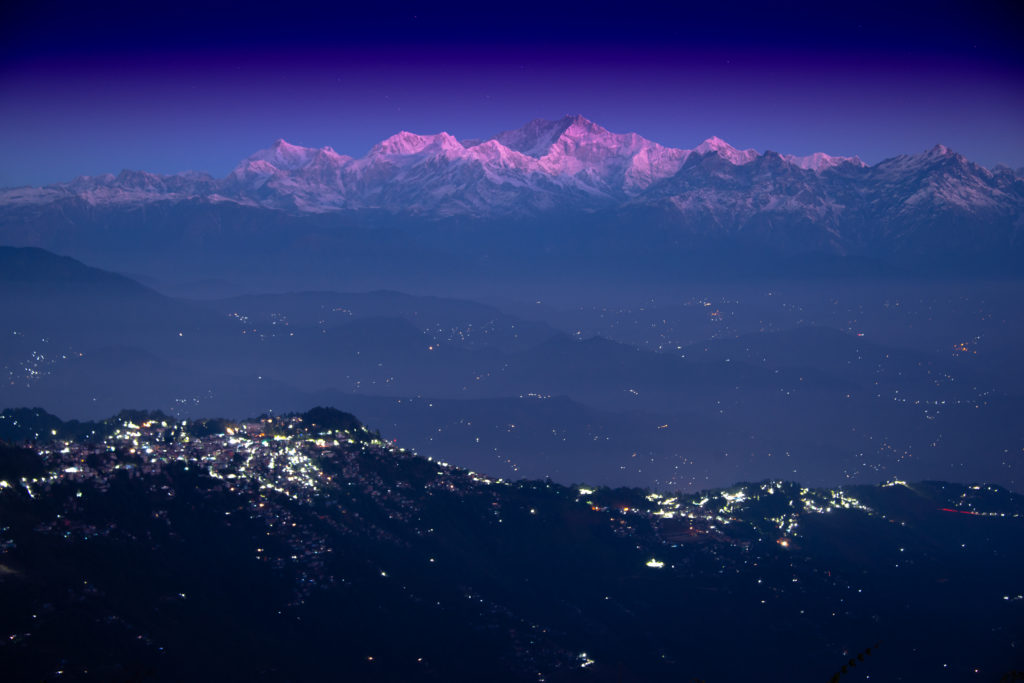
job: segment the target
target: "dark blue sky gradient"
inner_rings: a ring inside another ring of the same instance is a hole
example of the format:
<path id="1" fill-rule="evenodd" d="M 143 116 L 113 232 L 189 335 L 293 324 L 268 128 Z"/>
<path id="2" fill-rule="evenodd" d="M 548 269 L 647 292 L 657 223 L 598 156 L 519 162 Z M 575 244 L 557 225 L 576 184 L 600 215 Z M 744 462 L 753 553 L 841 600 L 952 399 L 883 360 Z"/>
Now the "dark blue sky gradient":
<path id="1" fill-rule="evenodd" d="M 536 118 L 580 113 L 616 132 L 634 131 L 667 145 L 690 147 L 715 134 L 737 146 L 797 153 L 858 154 L 869 162 L 943 143 L 985 165 L 1024 166 L 1024 42 L 1020 14 L 1011 3 L 905 4 L 895 8 L 862 5 L 835 8 L 826 3 L 712 3 L 700 6 L 628 3 L 611 10 L 587 3 L 509 6 L 438 12 L 429 5 L 376 3 L 369 9 L 282 2 L 272 7 L 180 4 L 158 10 L 131 3 L 70 4 L 37 2 L 4 7 L 0 20 L 0 185 L 40 184 L 131 167 L 166 173 L 193 168 L 223 175 L 241 158 L 281 137 L 298 144 L 328 146 L 358 157 L 377 141 L 402 129 L 425 133 L 446 130 L 461 138 L 486 136 Z"/>

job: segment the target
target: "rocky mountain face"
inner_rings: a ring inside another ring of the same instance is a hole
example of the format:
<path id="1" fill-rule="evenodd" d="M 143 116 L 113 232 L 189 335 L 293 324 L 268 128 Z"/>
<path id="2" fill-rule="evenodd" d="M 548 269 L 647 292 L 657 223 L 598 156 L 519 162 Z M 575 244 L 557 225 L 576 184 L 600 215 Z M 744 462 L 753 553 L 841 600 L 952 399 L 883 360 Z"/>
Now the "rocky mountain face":
<path id="1" fill-rule="evenodd" d="M 1019 249 L 1024 217 L 1024 177 L 1010 168 L 987 169 L 940 145 L 918 155 L 900 155 L 869 167 L 858 159 L 817 153 L 806 157 L 737 149 L 714 137 L 689 150 L 666 147 L 635 134 L 615 134 L 578 115 L 554 121 L 537 120 L 485 140 L 459 140 L 447 133 L 423 136 L 403 131 L 377 144 L 362 159 L 341 155 L 328 147 L 317 149 L 294 146 L 282 140 L 244 160 L 224 179 L 194 172 L 165 176 L 136 171 L 80 179 L 41 188 L 17 188 L 0 191 L 0 233 L 9 244 L 55 245 L 24 237 L 60 218 L 80 225 L 99 213 L 134 211 L 160 205 L 163 212 L 184 205 L 190 214 L 216 207 L 267 209 L 293 217 L 323 216 L 329 223 L 366 215 L 402 220 L 541 223 L 567 214 L 616 234 L 625 231 L 642 241 L 661 240 L 660 249 L 714 242 L 792 254 L 816 252 L 877 258 L 881 254 L 906 254 L 916 259 L 947 258 L 966 253 L 1006 254 Z"/>

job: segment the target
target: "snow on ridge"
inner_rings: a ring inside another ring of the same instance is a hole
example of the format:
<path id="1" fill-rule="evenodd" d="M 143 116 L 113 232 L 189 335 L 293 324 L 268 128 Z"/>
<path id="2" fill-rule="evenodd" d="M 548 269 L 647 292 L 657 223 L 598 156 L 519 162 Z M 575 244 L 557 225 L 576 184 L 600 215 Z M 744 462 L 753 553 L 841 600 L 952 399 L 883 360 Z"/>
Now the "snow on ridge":
<path id="1" fill-rule="evenodd" d="M 805 170 L 810 170 L 818 172 L 843 164 L 853 164 L 862 168 L 868 166 L 857 156 L 850 157 L 844 156 L 832 156 L 822 152 L 818 152 L 804 156 L 797 156 L 789 154 L 781 156 L 786 161 Z"/>
<path id="2" fill-rule="evenodd" d="M 309 148 L 291 144 L 282 139 L 278 139 L 271 147 L 256 152 L 245 159 L 236 167 L 235 172 L 248 171 L 264 174 L 268 174 L 277 171 L 299 171 L 319 162 L 338 164 L 343 164 L 351 161 L 351 157 L 340 155 L 328 146 L 320 148 Z"/>
<path id="3" fill-rule="evenodd" d="M 466 149 L 463 145 L 447 132 L 430 135 L 420 135 L 406 131 L 402 131 L 380 142 L 371 149 L 368 157 L 383 155 L 405 156 L 422 153 L 426 151 L 453 152 Z"/>
<path id="4" fill-rule="evenodd" d="M 248 157 L 246 161 L 257 162 L 264 162 L 276 168 L 284 170 L 295 170 L 308 164 L 314 149 L 292 145 L 279 138 L 270 148 L 259 151 Z"/>
<path id="5" fill-rule="evenodd" d="M 929 149 L 917 154 L 902 154 L 885 159 L 870 167 L 876 174 L 898 175 L 916 172 L 947 160 L 958 160 L 962 162 L 967 162 L 964 157 L 941 144 L 938 144 Z M 982 169 L 982 167 L 971 164 L 978 169 Z"/>
<path id="6" fill-rule="evenodd" d="M 69 183 L 41 188 L 0 191 L 0 206 L 44 204 L 75 196 L 91 203 L 124 203 L 199 198 L 212 202 L 230 202 L 306 213 L 365 208 L 429 212 L 438 215 L 462 211 L 484 214 L 512 213 L 559 205 L 600 206 L 622 203 L 659 201 L 670 196 L 677 206 L 689 206 L 708 191 L 707 201 L 718 207 L 744 201 L 741 189 L 730 194 L 690 185 L 693 178 L 683 167 L 692 155 L 714 155 L 729 163 L 706 169 L 725 178 L 734 173 L 733 166 L 743 166 L 764 158 L 753 149 L 739 150 L 717 137 L 710 137 L 691 150 L 662 146 L 635 133 L 615 134 L 577 114 L 554 120 L 535 119 L 518 129 L 505 131 L 487 139 L 460 141 L 447 132 L 424 135 L 402 131 L 376 144 L 360 160 L 337 154 L 331 147 L 309 148 L 279 140 L 245 159 L 224 179 L 193 173 L 165 176 L 136 171 L 77 179 Z M 947 159 L 963 158 L 940 145 L 918 155 L 903 155 L 868 168 L 858 157 L 831 156 L 820 152 L 804 156 L 765 154 L 816 174 L 841 165 L 864 170 L 864 183 L 879 180 L 890 188 L 923 170 L 956 168 Z M 946 204 L 984 204 L 985 187 L 974 197 L 954 179 L 942 192 Z M 816 179 L 806 175 L 806 191 L 814 195 L 842 176 L 827 174 Z M 952 173 L 973 177 L 992 173 L 967 165 Z M 770 197 L 762 207 L 796 207 L 780 196 Z M 679 174 L 679 182 L 659 183 Z M 764 167 L 770 174 L 779 167 L 769 164 Z"/>
<path id="7" fill-rule="evenodd" d="M 518 129 L 504 131 L 489 138 L 513 150 L 537 159 L 545 156 L 558 139 L 573 123 L 575 117 L 567 116 L 554 121 L 542 119 L 534 119 Z"/>
<path id="8" fill-rule="evenodd" d="M 735 165 L 744 165 L 751 162 L 759 156 L 754 149 L 739 150 L 735 148 L 715 135 L 705 140 L 692 150 L 692 152 L 703 155 L 713 153 Z"/>

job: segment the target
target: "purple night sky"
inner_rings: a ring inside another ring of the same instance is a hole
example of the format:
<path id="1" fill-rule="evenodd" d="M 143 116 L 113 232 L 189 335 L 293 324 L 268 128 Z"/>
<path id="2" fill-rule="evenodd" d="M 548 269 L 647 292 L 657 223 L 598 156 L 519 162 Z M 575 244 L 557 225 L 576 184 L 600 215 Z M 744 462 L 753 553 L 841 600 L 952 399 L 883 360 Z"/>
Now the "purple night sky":
<path id="1" fill-rule="evenodd" d="M 164 173 L 192 169 L 223 175 L 242 158 L 282 137 L 296 144 L 334 147 L 338 152 L 361 157 L 373 143 L 402 129 L 426 134 L 445 130 L 461 138 L 483 137 L 534 119 L 579 113 L 616 132 L 633 131 L 669 146 L 690 147 L 715 134 L 736 146 L 792 153 L 857 154 L 870 163 L 904 152 L 916 153 L 940 142 L 984 165 L 1024 166 L 1024 26 L 1014 3 L 905 4 L 899 8 L 865 5 L 837 8 L 828 3 L 710 3 L 700 6 L 629 3 L 611 9 L 589 4 L 521 4 L 459 11 L 433 9 L 430 4 L 378 3 L 369 10 L 281 2 L 272 7 L 174 3 L 174 8 L 141 9 L 138 3 L 84 4 L 31 2 L 0 9 L 0 186 L 49 183 L 131 167 Z"/>

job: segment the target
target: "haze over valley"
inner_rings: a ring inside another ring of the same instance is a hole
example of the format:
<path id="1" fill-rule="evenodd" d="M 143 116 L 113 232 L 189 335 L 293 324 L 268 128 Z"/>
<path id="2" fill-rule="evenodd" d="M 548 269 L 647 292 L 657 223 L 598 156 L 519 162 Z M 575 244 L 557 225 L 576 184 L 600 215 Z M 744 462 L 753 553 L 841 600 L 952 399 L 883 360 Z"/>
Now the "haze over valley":
<path id="1" fill-rule="evenodd" d="M 922 478 L 989 482 L 1018 487 L 1024 438 L 1018 419 L 1023 384 L 1017 352 L 1021 338 L 1020 285 L 967 281 L 948 284 L 898 281 L 884 286 L 854 281 L 771 281 L 730 286 L 679 286 L 679 294 L 630 301 L 624 291 L 615 305 L 509 303 L 511 314 L 484 303 L 383 291 L 363 293 L 301 292 L 198 300 L 167 297 L 135 281 L 36 249 L 4 248 L 4 371 L 3 407 L 40 406 L 66 419 L 100 419 L 136 405 L 183 417 L 275 415 L 325 403 L 347 409 L 416 451 L 498 476 L 692 490 L 746 479 L 787 478 L 817 485 Z"/>

